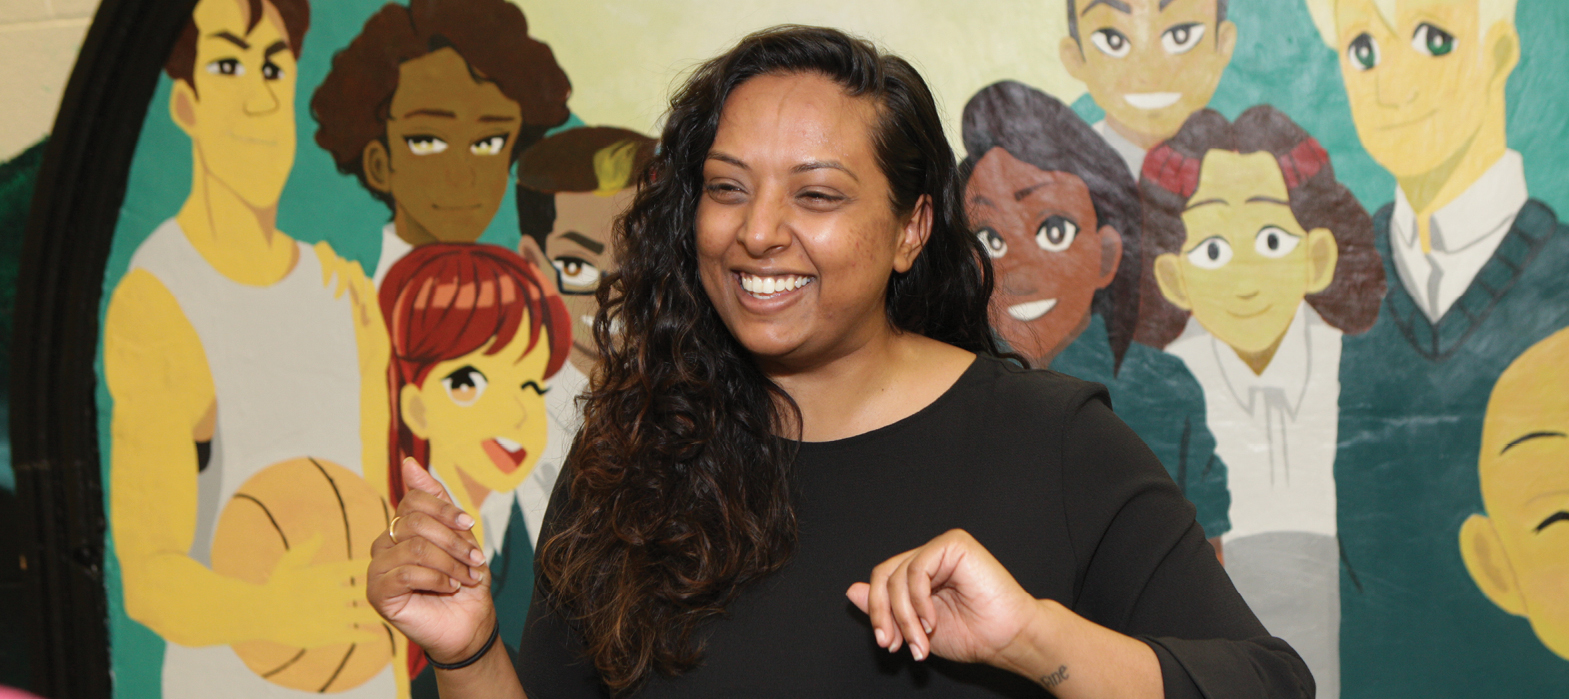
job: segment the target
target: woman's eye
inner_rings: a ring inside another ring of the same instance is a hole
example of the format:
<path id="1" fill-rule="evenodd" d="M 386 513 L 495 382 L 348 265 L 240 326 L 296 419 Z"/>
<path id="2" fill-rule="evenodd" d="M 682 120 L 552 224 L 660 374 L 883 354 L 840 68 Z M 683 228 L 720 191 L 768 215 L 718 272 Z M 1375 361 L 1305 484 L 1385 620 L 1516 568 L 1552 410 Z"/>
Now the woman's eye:
<path id="1" fill-rule="evenodd" d="M 711 199 L 719 203 L 730 204 L 736 204 L 744 201 L 744 191 L 738 186 L 732 183 L 711 183 L 704 188 Z"/>
<path id="2" fill-rule="evenodd" d="M 1412 40 L 1412 46 L 1421 53 L 1435 57 L 1446 55 L 1452 52 L 1455 47 L 1455 39 L 1453 35 L 1428 23 L 1422 23 L 1415 29 Z"/>
<path id="3" fill-rule="evenodd" d="M 442 384 L 452 401 L 459 406 L 466 407 L 473 405 L 483 394 L 488 383 L 483 373 L 471 366 L 465 366 L 452 372 L 442 379 Z"/>
<path id="4" fill-rule="evenodd" d="M 1208 238 L 1200 242 L 1198 246 L 1189 251 L 1186 255 L 1190 263 L 1199 268 L 1209 270 L 1219 269 L 1228 263 L 1232 259 L 1233 250 L 1227 241 L 1217 236 Z"/>
<path id="5" fill-rule="evenodd" d="M 1298 246 L 1301 237 L 1274 226 L 1266 226 L 1255 235 L 1255 248 L 1258 253 L 1269 258 L 1279 258 L 1288 254 Z"/>
<path id="6" fill-rule="evenodd" d="M 798 197 L 804 206 L 810 209 L 825 210 L 831 209 L 843 201 L 845 197 L 833 193 L 816 190 L 808 190 L 800 193 Z"/>
<path id="7" fill-rule="evenodd" d="M 1365 33 L 1359 35 L 1350 42 L 1347 49 L 1347 57 L 1352 66 L 1359 71 L 1365 71 L 1377 66 L 1380 60 L 1380 55 L 1377 43 L 1369 34 Z"/>
<path id="8" fill-rule="evenodd" d="M 211 74 L 217 75 L 234 76 L 243 76 L 245 73 L 245 68 L 237 59 L 229 58 L 212 61 L 206 66 L 206 70 Z"/>
<path id="9" fill-rule="evenodd" d="M 279 80 L 283 75 L 283 71 L 281 67 L 270 61 L 266 61 L 262 68 L 262 74 L 265 80 Z"/>
<path id="10" fill-rule="evenodd" d="M 569 256 L 562 256 L 553 260 L 564 291 L 591 291 L 596 289 L 601 276 L 601 270 L 593 264 L 581 258 Z"/>
<path id="11" fill-rule="evenodd" d="M 1006 241 L 995 231 L 990 228 L 983 228 L 975 233 L 991 259 L 997 259 L 1007 255 L 1008 247 Z"/>
<path id="12" fill-rule="evenodd" d="M 1162 44 L 1167 53 L 1173 55 L 1185 53 L 1197 45 L 1205 33 L 1205 26 L 1201 23 L 1187 23 L 1169 28 L 1162 35 Z"/>
<path id="13" fill-rule="evenodd" d="M 409 136 L 404 139 L 410 151 L 415 155 L 427 155 L 440 153 L 446 150 L 449 145 L 443 140 L 433 136 Z"/>
<path id="14" fill-rule="evenodd" d="M 471 145 L 470 149 L 473 154 L 480 155 L 495 155 L 501 153 L 507 139 L 507 135 L 496 135 L 478 141 Z"/>
<path id="15" fill-rule="evenodd" d="M 1091 43 L 1104 53 L 1115 58 L 1123 58 L 1129 53 L 1131 46 L 1127 37 L 1114 29 L 1106 28 L 1098 30 L 1091 34 Z"/>
<path id="16" fill-rule="evenodd" d="M 1037 243 L 1042 249 L 1052 252 L 1061 252 L 1067 249 L 1073 242 L 1079 230 L 1077 224 L 1063 216 L 1054 215 L 1046 219 L 1038 229 L 1035 237 Z"/>

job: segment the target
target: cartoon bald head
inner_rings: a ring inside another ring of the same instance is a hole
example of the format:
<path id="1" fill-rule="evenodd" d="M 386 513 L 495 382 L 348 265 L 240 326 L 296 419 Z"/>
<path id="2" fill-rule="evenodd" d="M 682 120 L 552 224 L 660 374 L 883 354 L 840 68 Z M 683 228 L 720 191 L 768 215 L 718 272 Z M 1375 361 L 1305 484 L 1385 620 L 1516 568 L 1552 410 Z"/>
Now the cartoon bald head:
<path id="1" fill-rule="evenodd" d="M 1488 404 L 1479 459 L 1479 474 L 1486 515 L 1472 515 L 1460 529 L 1460 546 L 1466 566 L 1479 588 L 1502 610 L 1528 619 L 1539 640 L 1555 653 L 1569 661 L 1569 330 L 1561 330 L 1527 350 L 1508 367 L 1496 384 Z"/>

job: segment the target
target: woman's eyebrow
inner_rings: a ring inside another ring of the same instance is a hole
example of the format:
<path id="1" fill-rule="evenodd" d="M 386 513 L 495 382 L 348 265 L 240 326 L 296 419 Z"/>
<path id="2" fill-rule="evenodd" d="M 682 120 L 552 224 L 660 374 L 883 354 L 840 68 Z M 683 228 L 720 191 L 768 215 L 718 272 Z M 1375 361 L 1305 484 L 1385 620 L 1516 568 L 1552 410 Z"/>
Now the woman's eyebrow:
<path id="1" fill-rule="evenodd" d="M 1561 432 L 1547 431 L 1537 431 L 1526 434 L 1515 439 L 1500 450 L 1500 455 L 1507 452 L 1512 448 L 1522 443 L 1539 438 L 1553 437 L 1564 438 L 1569 435 Z"/>
<path id="2" fill-rule="evenodd" d="M 1227 200 L 1219 198 L 1212 198 L 1195 202 L 1194 202 L 1185 207 L 1183 211 L 1188 211 L 1201 206 L 1212 204 L 1230 205 Z"/>
<path id="3" fill-rule="evenodd" d="M 707 155 L 707 159 L 716 160 L 739 167 L 744 170 L 750 170 L 748 165 L 738 158 L 722 152 L 716 151 L 712 151 Z"/>
<path id="4" fill-rule="evenodd" d="M 792 174 L 797 174 L 819 169 L 835 169 L 844 172 L 857 182 L 859 182 L 859 178 L 850 170 L 841 163 L 837 161 L 809 161 L 798 165 L 791 169 Z"/>
<path id="5" fill-rule="evenodd" d="M 1283 200 L 1277 198 L 1261 195 L 1249 197 L 1244 203 L 1250 203 L 1259 202 L 1277 204 L 1285 206 L 1289 206 L 1289 201 Z"/>

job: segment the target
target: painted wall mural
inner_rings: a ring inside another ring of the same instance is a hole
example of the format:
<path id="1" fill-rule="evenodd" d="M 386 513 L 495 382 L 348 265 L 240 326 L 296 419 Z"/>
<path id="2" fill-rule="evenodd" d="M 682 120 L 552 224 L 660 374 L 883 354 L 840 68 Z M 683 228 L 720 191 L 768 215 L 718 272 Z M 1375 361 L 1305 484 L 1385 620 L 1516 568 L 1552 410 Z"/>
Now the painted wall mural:
<path id="1" fill-rule="evenodd" d="M 574 401 L 595 373 L 596 286 L 616 265 L 611 229 L 655 149 L 661 99 L 679 74 L 747 32 L 782 21 L 840 25 L 907 55 L 930 77 L 962 161 L 971 221 L 999 276 L 990 318 L 1000 338 L 1036 365 L 1108 385 L 1116 412 L 1144 439 L 1188 497 L 1220 560 L 1265 625 L 1303 653 L 1324 697 L 1553 696 L 1569 684 L 1569 252 L 1569 230 L 1554 213 L 1569 207 L 1569 103 L 1568 4 L 1547 0 L 1051 0 L 1026 6 L 1008 2 L 759 3 L 748 13 L 717 15 L 705 3 L 529 0 L 200 0 L 172 47 L 138 139 L 104 277 L 98 406 L 108 537 L 104 566 L 116 696 L 436 696 L 424 658 L 363 603 L 364 561 L 403 491 L 397 464 L 406 456 L 424 463 L 476 520 L 508 646 L 518 639 L 533 583 L 532 555 L 545 505 L 579 422 Z"/>

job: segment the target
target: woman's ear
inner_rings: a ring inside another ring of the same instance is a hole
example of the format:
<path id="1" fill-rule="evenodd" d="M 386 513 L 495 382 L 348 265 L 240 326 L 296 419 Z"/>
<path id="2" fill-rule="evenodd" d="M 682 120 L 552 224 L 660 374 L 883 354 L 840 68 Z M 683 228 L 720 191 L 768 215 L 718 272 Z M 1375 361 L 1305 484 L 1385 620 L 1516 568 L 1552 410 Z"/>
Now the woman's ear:
<path id="1" fill-rule="evenodd" d="M 378 191 L 384 193 L 390 193 L 391 187 L 390 181 L 391 173 L 389 154 L 386 147 L 380 139 L 373 139 L 366 145 L 362 155 L 362 168 L 367 184 Z"/>
<path id="2" fill-rule="evenodd" d="M 1473 514 L 1463 524 L 1460 531 L 1459 542 L 1464 563 L 1474 582 L 1493 603 L 1506 612 L 1519 616 L 1525 616 L 1525 607 L 1511 566 L 1495 528 L 1490 519 L 1483 515 Z"/>
<path id="3" fill-rule="evenodd" d="M 1120 266 L 1123 249 L 1123 241 L 1119 232 L 1114 228 L 1108 225 L 1099 229 L 1101 257 L 1100 262 L 1100 275 L 1096 285 L 1096 289 L 1103 289 L 1110 285 L 1115 278 Z"/>
<path id="4" fill-rule="evenodd" d="M 1166 300 L 1178 308 L 1187 311 L 1191 311 L 1192 305 L 1186 290 L 1185 281 L 1182 277 L 1178 255 L 1173 253 L 1165 253 L 1158 256 L 1154 263 L 1154 273 L 1156 282 Z"/>
<path id="5" fill-rule="evenodd" d="M 1324 228 L 1315 228 L 1307 233 L 1307 274 L 1306 293 L 1310 295 L 1321 292 L 1332 283 L 1338 261 L 1338 246 L 1331 232 Z"/>
<path id="6" fill-rule="evenodd" d="M 399 404 L 402 423 L 407 426 L 417 438 L 429 440 L 429 433 L 426 406 L 422 397 L 419 392 L 419 388 L 412 384 L 407 384 L 402 387 L 399 398 Z"/>
<path id="7" fill-rule="evenodd" d="M 932 203 L 929 195 L 923 194 L 918 200 L 908 219 L 902 227 L 898 248 L 894 261 L 894 271 L 899 273 L 907 272 L 912 266 L 927 242 L 931 231 L 933 216 Z"/>
<path id="8" fill-rule="evenodd" d="M 170 96 L 170 111 L 171 119 L 182 131 L 191 137 L 196 126 L 196 104 L 197 98 L 193 86 L 184 79 L 174 80 Z"/>

